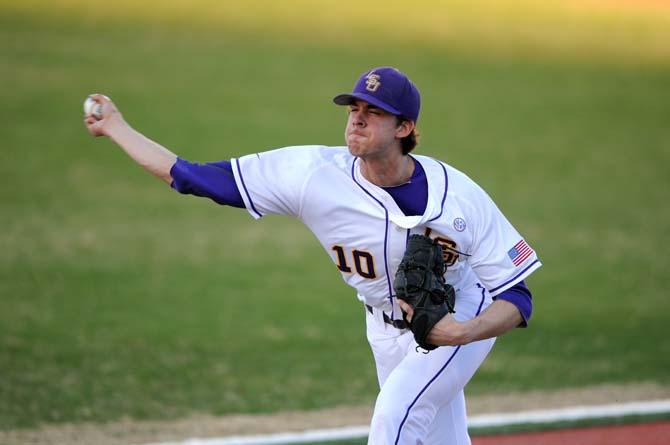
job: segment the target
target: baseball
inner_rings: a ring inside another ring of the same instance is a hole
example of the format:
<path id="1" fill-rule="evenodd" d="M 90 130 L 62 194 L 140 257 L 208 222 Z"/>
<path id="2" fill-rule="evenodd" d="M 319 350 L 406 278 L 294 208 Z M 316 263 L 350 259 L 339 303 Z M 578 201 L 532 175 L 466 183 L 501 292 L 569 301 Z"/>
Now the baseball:
<path id="1" fill-rule="evenodd" d="M 97 119 L 102 119 L 102 105 L 97 102 L 89 96 L 86 99 L 84 103 L 84 112 L 86 116 L 91 115 Z"/>

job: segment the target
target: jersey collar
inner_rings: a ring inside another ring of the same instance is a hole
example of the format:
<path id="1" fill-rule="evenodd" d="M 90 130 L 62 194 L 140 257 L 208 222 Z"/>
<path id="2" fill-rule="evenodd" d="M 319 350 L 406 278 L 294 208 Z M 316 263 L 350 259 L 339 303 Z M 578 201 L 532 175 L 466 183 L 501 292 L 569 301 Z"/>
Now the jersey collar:
<path id="1" fill-rule="evenodd" d="M 360 161 L 357 157 L 353 159 L 352 178 L 381 205 L 387 210 L 391 221 L 402 228 L 409 229 L 425 224 L 440 217 L 442 213 L 448 187 L 448 179 L 446 170 L 443 164 L 436 160 L 427 156 L 413 155 L 414 160 L 420 163 L 425 172 L 428 185 L 428 199 L 426 209 L 423 215 L 405 216 L 395 202 L 391 195 L 382 188 L 368 181 L 362 174 L 360 168 Z"/>

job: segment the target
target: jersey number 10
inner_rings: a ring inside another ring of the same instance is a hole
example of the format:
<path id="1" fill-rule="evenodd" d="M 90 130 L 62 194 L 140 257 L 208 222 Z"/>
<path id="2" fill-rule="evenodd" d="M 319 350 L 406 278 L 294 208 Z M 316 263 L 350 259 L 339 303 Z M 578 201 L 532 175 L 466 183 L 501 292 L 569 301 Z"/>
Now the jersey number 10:
<path id="1" fill-rule="evenodd" d="M 351 252 L 353 259 L 353 263 L 358 274 L 364 278 L 373 279 L 376 277 L 374 265 L 374 260 L 372 254 L 368 252 L 354 249 Z M 340 245 L 336 245 L 331 248 L 337 253 L 337 266 L 340 271 L 344 273 L 351 273 L 352 270 L 347 261 L 347 256 L 344 248 Z"/>

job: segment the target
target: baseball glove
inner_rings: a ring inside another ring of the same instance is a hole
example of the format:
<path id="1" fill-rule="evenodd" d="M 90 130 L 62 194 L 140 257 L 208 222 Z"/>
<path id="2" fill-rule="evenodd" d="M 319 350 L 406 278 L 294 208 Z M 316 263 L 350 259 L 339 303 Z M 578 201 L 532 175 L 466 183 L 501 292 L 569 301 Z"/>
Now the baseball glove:
<path id="1" fill-rule="evenodd" d="M 413 316 L 409 325 L 419 346 L 426 350 L 434 350 L 437 346 L 427 343 L 426 339 L 433 326 L 447 314 L 454 312 L 455 298 L 455 292 L 452 286 L 445 283 L 444 276 L 446 269 L 441 246 L 429 237 L 421 235 L 410 235 L 406 250 L 395 276 L 394 289 L 397 297 L 401 299 L 413 307 Z"/>

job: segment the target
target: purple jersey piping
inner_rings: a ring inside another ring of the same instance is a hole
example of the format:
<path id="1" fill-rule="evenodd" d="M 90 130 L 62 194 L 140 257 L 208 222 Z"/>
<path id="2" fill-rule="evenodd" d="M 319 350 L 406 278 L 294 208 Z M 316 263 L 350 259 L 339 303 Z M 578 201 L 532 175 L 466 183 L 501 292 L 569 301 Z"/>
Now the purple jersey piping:
<path id="1" fill-rule="evenodd" d="M 511 283 L 516 280 L 522 275 L 530 268 L 534 265 L 540 261 L 537 259 L 534 261 L 529 265 L 525 268 L 518 274 L 506 282 L 502 284 L 491 290 L 490 291 L 491 293 L 495 292 L 510 283 Z"/>
<path id="2" fill-rule="evenodd" d="M 238 173 L 245 193 L 247 197 L 252 209 L 259 217 L 260 217 L 264 216 L 259 212 L 258 212 L 254 205 L 253 201 L 247 189 L 240 167 L 239 159 L 236 159 L 235 162 Z"/>
<path id="3" fill-rule="evenodd" d="M 436 374 L 424 387 L 418 394 L 408 408 L 407 407 L 406 413 L 398 429 L 397 435 L 394 443 L 397 445 L 399 442 L 402 429 L 409 415 L 410 410 L 411 410 L 421 396 L 428 388 L 440 375 L 447 367 L 461 348 L 461 346 L 458 346 L 440 370 Z M 485 295 L 486 289 L 479 283 L 477 283 L 477 287 L 479 287 L 482 291 L 482 298 L 481 300 L 475 316 L 479 315 L 482 307 L 485 300 Z"/>
<path id="4" fill-rule="evenodd" d="M 445 189 L 441 204 L 441 209 L 439 214 L 435 217 L 429 220 L 429 222 L 437 219 L 442 215 L 444 208 L 444 204 L 446 199 L 448 188 L 448 176 L 446 170 L 444 166 L 441 162 L 438 162 L 439 164 L 442 168 L 444 173 L 445 181 Z"/>
<path id="5" fill-rule="evenodd" d="M 384 209 L 385 213 L 385 222 L 384 245 L 384 262 L 385 270 L 389 292 L 389 299 L 393 309 L 393 294 L 388 267 L 387 253 L 388 235 L 388 226 L 389 222 L 388 211 L 381 201 L 376 198 L 357 181 L 355 177 L 354 170 L 356 163 L 357 158 L 355 158 L 352 164 L 351 172 L 352 180 L 368 195 Z M 391 317 L 393 320 L 393 310 L 392 308 Z"/>

